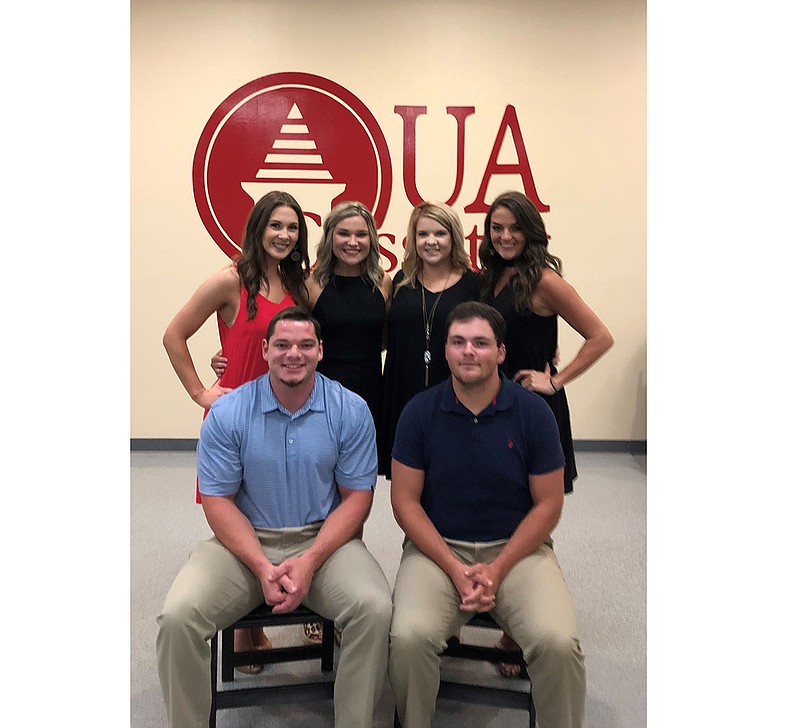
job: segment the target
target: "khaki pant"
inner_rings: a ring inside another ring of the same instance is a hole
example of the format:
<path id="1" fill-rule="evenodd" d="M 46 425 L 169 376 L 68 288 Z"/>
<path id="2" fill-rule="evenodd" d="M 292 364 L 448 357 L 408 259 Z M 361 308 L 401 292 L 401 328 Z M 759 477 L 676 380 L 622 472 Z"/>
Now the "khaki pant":
<path id="1" fill-rule="evenodd" d="M 216 539 L 212 538 L 198 544 L 168 592 L 162 612 L 158 618 L 157 656 L 159 674 L 170 727 L 175 728 L 207 728 L 211 702 L 210 671 L 210 639 L 264 601 L 260 583 L 250 570 Z M 371 728 L 374 709 L 385 683 L 388 654 L 388 632 L 391 615 L 390 588 L 381 568 L 359 539 L 353 539 L 335 552 L 315 574 L 304 604 L 321 615 L 334 621 L 342 631 L 341 650 L 334 688 L 335 725 L 339 728 Z M 316 525 L 282 530 L 256 530 L 267 558 L 276 565 L 290 557 L 299 555 L 309 548 L 320 527 Z"/>
<path id="2" fill-rule="evenodd" d="M 497 589 L 496 607 L 491 611 L 492 617 L 520 646 L 532 677 L 533 697 L 539 728 L 580 728 L 583 719 L 586 687 L 583 654 L 577 634 L 577 626 L 572 601 L 551 544 L 547 544 L 516 564 Z M 389 679 L 394 693 L 399 717 L 404 728 L 429 728 L 435 711 L 440 675 L 441 654 L 449 638 L 468 622 L 473 614 L 459 610 L 460 598 L 450 578 L 408 540 L 405 545 L 394 589 L 394 610 L 390 633 Z M 493 562 L 506 541 L 482 544 L 446 540 L 453 553 L 465 564 Z"/>

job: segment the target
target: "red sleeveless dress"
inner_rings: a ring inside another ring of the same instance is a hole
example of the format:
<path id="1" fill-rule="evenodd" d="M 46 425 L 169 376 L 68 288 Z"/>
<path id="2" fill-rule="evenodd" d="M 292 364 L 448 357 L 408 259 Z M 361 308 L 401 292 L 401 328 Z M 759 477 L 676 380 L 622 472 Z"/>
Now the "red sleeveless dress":
<path id="1" fill-rule="evenodd" d="M 218 314 L 217 317 L 218 327 L 223 356 L 228 360 L 227 366 L 220 380 L 220 385 L 227 388 L 235 388 L 268 372 L 268 365 L 262 354 L 262 343 L 271 320 L 278 312 L 296 304 L 293 299 L 287 292 L 280 303 L 273 303 L 259 293 L 256 300 L 257 308 L 256 316 L 251 320 L 247 321 L 247 292 L 243 285 L 240 291 L 240 300 L 238 312 L 233 325 L 229 328 Z M 201 503 L 199 489 L 196 483 L 196 502 Z M 207 409 L 202 416 L 204 420 L 207 413 Z"/>

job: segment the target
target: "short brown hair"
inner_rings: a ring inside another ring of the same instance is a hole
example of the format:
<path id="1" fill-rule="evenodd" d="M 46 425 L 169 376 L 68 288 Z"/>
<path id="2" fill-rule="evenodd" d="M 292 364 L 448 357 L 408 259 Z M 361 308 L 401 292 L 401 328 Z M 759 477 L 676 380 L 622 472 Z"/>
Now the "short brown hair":
<path id="1" fill-rule="evenodd" d="M 463 322 L 475 319 L 485 320 L 490 326 L 493 332 L 498 346 L 504 343 L 506 332 L 506 324 L 504 319 L 500 313 L 494 308 L 485 303 L 474 301 L 466 301 L 455 306 L 448 316 L 446 322 L 446 329 L 448 337 L 452 323 L 457 322 Z"/>
<path id="2" fill-rule="evenodd" d="M 321 328 L 319 322 L 303 308 L 299 306 L 293 306 L 280 310 L 270 321 L 265 337 L 268 343 L 274 333 L 277 323 L 284 320 L 295 321 L 308 322 L 312 323 L 318 341 L 321 341 Z"/>

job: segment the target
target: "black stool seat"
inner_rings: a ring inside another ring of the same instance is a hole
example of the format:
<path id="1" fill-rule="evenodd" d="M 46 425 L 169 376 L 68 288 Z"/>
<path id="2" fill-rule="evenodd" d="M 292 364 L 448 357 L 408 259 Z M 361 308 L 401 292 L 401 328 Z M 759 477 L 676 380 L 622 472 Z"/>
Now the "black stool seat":
<path id="1" fill-rule="evenodd" d="M 211 641 L 211 675 L 212 703 L 209 721 L 209 728 L 216 728 L 216 710 L 262 704 L 283 704 L 333 698 L 333 681 L 317 681 L 288 685 L 263 685 L 245 688 L 224 689 L 225 685 L 234 681 L 234 666 L 254 664 L 268 664 L 316 659 L 320 659 L 320 672 L 332 673 L 334 664 L 334 623 L 302 605 L 288 614 L 274 614 L 268 605 L 262 604 L 227 628 L 219 632 Z M 322 625 L 322 642 L 318 645 L 305 645 L 234 653 L 234 630 L 258 627 L 279 627 L 301 624 L 319 621 Z M 221 654 L 221 690 L 217 685 L 218 658 Z"/>

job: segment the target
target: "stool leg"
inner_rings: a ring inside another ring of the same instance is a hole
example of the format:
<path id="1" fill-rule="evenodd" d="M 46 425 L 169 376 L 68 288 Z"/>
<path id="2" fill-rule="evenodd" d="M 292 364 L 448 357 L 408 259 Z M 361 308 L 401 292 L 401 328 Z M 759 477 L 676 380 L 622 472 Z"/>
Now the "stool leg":
<path id="1" fill-rule="evenodd" d="M 209 718 L 209 728 L 216 728 L 217 694 L 217 677 L 218 655 L 218 646 L 219 634 L 216 634 L 211 641 L 211 666 L 210 670 L 211 690 L 211 706 Z"/>
<path id="2" fill-rule="evenodd" d="M 234 646 L 234 630 L 229 628 L 222 631 L 219 635 L 221 642 L 221 667 L 222 669 L 221 678 L 223 682 L 230 682 L 234 680 L 234 668 L 233 664 Z"/>
<path id="3" fill-rule="evenodd" d="M 322 638 L 322 645 L 321 672 L 330 672 L 333 670 L 334 654 L 334 622 L 326 620 L 322 624 L 323 631 Z"/>

